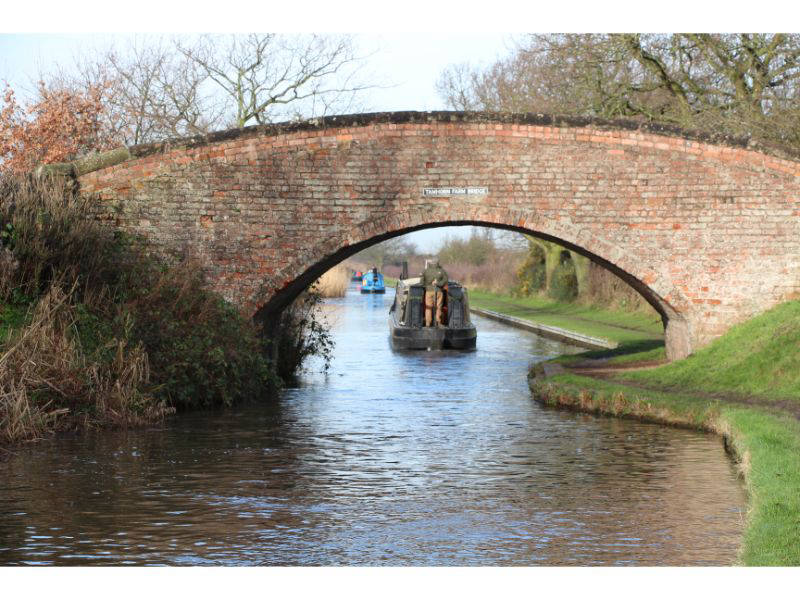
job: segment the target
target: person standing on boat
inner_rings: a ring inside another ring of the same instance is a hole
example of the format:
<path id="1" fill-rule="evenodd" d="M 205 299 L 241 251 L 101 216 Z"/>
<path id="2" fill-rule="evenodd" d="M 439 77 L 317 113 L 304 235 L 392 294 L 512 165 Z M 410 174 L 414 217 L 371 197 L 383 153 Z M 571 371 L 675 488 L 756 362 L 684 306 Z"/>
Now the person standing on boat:
<path id="1" fill-rule="evenodd" d="M 425 289 L 424 305 L 425 307 L 425 327 L 434 326 L 433 313 L 435 308 L 435 324 L 439 326 L 445 326 L 442 322 L 442 315 L 444 303 L 444 295 L 446 292 L 446 286 L 448 282 L 448 275 L 445 270 L 441 267 L 437 257 L 426 261 L 426 267 L 421 276 L 421 282 Z"/>

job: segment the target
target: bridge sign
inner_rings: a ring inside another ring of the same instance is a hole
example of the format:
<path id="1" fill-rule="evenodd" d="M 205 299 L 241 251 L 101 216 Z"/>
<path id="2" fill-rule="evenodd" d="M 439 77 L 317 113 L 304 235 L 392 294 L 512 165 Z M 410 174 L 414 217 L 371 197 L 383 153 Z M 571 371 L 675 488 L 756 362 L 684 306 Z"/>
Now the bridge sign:
<path id="1" fill-rule="evenodd" d="M 423 188 L 423 196 L 434 196 L 438 197 L 443 196 L 452 196 L 465 195 L 469 196 L 486 195 L 488 194 L 488 187 L 445 187 L 441 188 Z"/>

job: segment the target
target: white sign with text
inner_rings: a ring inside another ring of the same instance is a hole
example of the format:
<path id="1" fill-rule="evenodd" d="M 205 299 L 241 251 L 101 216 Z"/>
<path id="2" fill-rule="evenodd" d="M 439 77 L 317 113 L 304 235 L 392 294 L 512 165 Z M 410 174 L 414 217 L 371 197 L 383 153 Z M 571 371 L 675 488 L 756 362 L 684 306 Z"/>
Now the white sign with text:
<path id="1" fill-rule="evenodd" d="M 466 195 L 471 196 L 488 195 L 488 187 L 444 187 L 442 188 L 423 188 L 423 196 L 447 196 Z"/>

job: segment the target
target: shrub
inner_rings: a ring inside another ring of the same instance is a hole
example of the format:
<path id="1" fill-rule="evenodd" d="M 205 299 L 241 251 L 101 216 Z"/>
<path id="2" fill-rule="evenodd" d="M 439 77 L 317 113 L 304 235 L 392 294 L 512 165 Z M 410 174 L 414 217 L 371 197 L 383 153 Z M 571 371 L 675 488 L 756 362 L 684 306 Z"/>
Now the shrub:
<path id="1" fill-rule="evenodd" d="M 641 312 L 654 315 L 658 314 L 639 292 L 611 272 L 598 265 L 592 263 L 589 268 L 588 279 L 588 292 L 586 301 L 597 305 L 626 310 Z"/>
<path id="2" fill-rule="evenodd" d="M 90 85 L 83 91 L 72 90 L 57 86 L 46 86 L 43 82 L 39 82 L 34 100 L 24 107 L 17 103 L 14 92 L 7 84 L 0 107 L 0 173 L 19 174 L 31 171 L 39 164 L 65 161 L 79 155 L 94 151 L 108 149 L 114 146 L 114 135 L 106 125 L 107 104 L 102 101 L 109 91 L 105 84 Z"/>
<path id="3" fill-rule="evenodd" d="M 548 295 L 555 300 L 561 302 L 571 302 L 578 296 L 578 282 L 574 264 L 568 252 L 564 250 L 561 255 L 561 259 L 551 275 L 551 280 Z"/>
<path id="4" fill-rule="evenodd" d="M 545 288 L 546 284 L 546 259 L 544 251 L 537 243 L 529 243 L 529 251 L 524 261 L 517 271 L 517 275 L 519 282 L 517 286 L 514 290 L 516 294 L 526 297 L 539 292 Z"/>
<path id="5" fill-rule="evenodd" d="M 276 382 L 265 356 L 254 325 L 240 316 L 232 306 L 217 295 L 205 289 L 203 279 L 197 266 L 190 263 L 183 263 L 172 267 L 148 272 L 128 294 L 128 299 L 117 318 L 117 328 L 124 319 L 130 318 L 130 337 L 143 345 L 151 361 L 151 380 L 158 394 L 178 408 L 206 407 L 216 405 L 230 405 L 239 400 L 262 396 Z"/>
<path id="6" fill-rule="evenodd" d="M 243 317 L 217 294 L 207 290 L 198 267 L 189 263 L 166 266 L 146 256 L 140 244 L 119 235 L 92 219 L 88 204 L 56 180 L 6 179 L 0 181 L 0 243 L 0 409 L 0 442 L 18 440 L 71 424 L 136 424 L 158 419 L 176 409 L 231 404 L 244 398 L 261 398 L 276 387 L 275 367 L 266 358 L 267 341 L 260 338 L 255 323 Z M 332 343 L 325 328 L 306 311 L 307 299 L 286 317 L 290 351 L 281 366 L 285 376 L 312 352 L 329 352 Z"/>
<path id="7" fill-rule="evenodd" d="M 272 333 L 272 340 L 267 340 L 266 345 L 270 350 L 275 349 L 277 357 L 276 372 L 284 383 L 295 383 L 297 372 L 304 361 L 313 354 L 322 357 L 325 371 L 329 368 L 334 342 L 327 323 L 318 316 L 318 308 L 322 298 L 313 284 L 310 289 L 303 293 L 288 307 L 280 315 L 275 332 Z"/>

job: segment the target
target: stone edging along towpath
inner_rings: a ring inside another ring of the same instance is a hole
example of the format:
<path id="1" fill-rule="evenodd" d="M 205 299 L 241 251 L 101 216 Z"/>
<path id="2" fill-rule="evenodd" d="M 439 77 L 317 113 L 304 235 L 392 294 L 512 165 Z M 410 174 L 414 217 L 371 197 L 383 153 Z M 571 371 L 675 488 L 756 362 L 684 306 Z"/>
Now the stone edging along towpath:
<path id="1" fill-rule="evenodd" d="M 511 326 L 530 331 L 547 338 L 565 342 L 590 349 L 615 349 L 619 344 L 604 339 L 589 336 L 565 329 L 522 319 L 489 310 L 470 307 L 470 312 L 486 317 Z"/>

